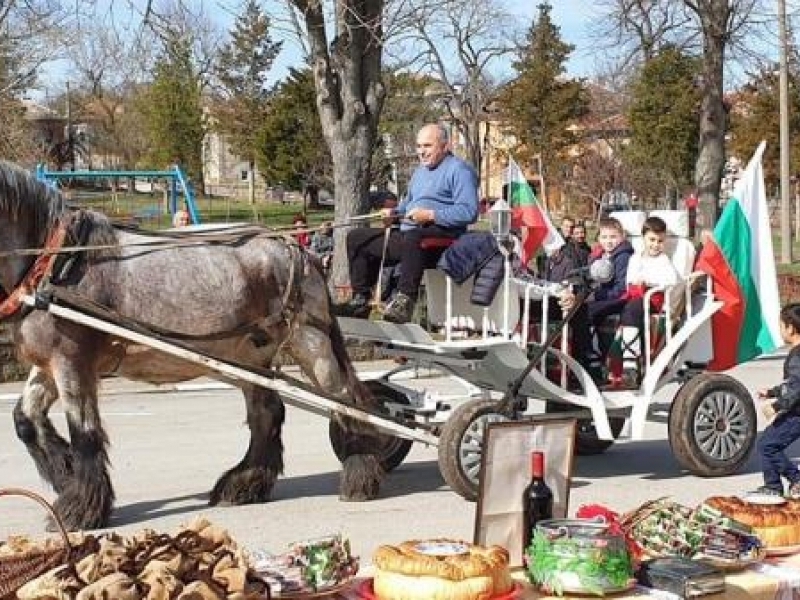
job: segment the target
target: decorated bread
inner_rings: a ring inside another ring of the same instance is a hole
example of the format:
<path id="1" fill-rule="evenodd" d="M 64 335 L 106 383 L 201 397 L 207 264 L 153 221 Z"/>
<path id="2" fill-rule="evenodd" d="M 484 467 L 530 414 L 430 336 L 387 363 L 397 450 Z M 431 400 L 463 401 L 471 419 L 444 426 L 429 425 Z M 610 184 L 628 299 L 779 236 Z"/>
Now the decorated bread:
<path id="1" fill-rule="evenodd" d="M 769 504 L 765 505 L 749 503 L 737 497 L 729 497 L 715 496 L 706 500 L 704 504 L 735 520 L 751 527 L 753 531 L 761 540 L 767 548 L 800 545 L 800 501 L 787 500 L 784 504 Z"/>
<path id="2" fill-rule="evenodd" d="M 506 550 L 498 546 L 485 547 L 448 539 L 407 541 L 397 546 L 384 545 L 378 548 L 374 556 L 376 571 L 374 582 L 375 596 L 381 600 L 485 600 L 508 592 L 513 586 L 508 567 L 509 555 Z"/>

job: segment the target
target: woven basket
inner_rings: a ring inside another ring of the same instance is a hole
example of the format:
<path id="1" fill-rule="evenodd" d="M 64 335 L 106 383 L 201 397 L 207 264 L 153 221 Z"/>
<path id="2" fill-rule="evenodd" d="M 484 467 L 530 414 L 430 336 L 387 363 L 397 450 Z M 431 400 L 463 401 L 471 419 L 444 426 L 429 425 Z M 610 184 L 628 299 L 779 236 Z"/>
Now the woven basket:
<path id="1" fill-rule="evenodd" d="M 45 549 L 38 549 L 18 554 L 0 557 L 0 599 L 4 600 L 16 598 L 16 591 L 24 585 L 48 571 L 61 565 L 72 564 L 73 556 L 73 548 L 63 523 L 50 504 L 40 496 L 27 490 L 15 488 L 0 488 L 0 496 L 22 496 L 34 500 L 45 508 L 49 513 L 58 527 L 62 540 L 62 544 Z"/>

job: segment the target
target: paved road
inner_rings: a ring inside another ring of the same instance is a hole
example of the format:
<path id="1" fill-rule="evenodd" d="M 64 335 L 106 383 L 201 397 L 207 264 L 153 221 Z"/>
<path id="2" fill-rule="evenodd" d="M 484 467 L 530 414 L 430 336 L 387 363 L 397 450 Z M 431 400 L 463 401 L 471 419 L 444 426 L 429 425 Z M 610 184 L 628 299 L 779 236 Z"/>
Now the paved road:
<path id="1" fill-rule="evenodd" d="M 279 551 L 290 541 L 342 530 L 351 538 L 356 552 L 367 558 L 379 543 L 394 543 L 417 536 L 472 537 L 475 506 L 450 491 L 439 474 L 436 450 L 415 445 L 407 461 L 387 478 L 379 500 L 367 503 L 343 503 L 338 500 L 338 463 L 328 445 L 327 420 L 290 408 L 285 429 L 286 472 L 276 486 L 272 503 L 240 507 L 208 508 L 206 494 L 218 476 L 242 457 L 248 440 L 243 405 L 237 391 L 228 389 L 165 391 L 116 380 L 106 380 L 102 410 L 112 446 L 111 456 L 117 501 L 112 525 L 126 531 L 149 527 L 167 531 L 200 514 L 226 527 L 246 546 Z M 667 440 L 664 405 L 657 407 L 645 441 L 617 443 L 602 456 L 578 458 L 573 476 L 571 511 L 587 502 L 600 502 L 626 511 L 653 497 L 670 495 L 681 501 L 693 504 L 714 493 L 732 494 L 760 485 L 760 474 L 755 456 L 739 475 L 709 481 L 683 473 L 673 460 Z M 15 438 L 11 419 L 12 397 L 20 388 L 19 384 L 0 385 L 0 486 L 18 486 L 41 491 L 50 499 L 53 492 L 44 488 L 22 444 Z M 0 498 L 0 538 L 11 532 L 43 533 L 43 514 L 37 506 L 25 500 Z M 765 360 L 741 367 L 736 373 L 752 390 L 775 382 L 780 377 L 781 360 Z M 53 419 L 63 428 L 63 415 L 56 412 Z"/>

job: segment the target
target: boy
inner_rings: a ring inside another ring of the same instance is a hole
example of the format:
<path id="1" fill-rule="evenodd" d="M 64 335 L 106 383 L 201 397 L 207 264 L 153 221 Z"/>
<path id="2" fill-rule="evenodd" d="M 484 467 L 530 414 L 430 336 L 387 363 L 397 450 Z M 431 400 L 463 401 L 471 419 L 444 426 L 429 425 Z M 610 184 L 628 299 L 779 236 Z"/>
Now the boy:
<path id="1" fill-rule="evenodd" d="M 758 397 L 762 400 L 761 411 L 771 421 L 762 433 L 758 443 L 758 450 L 761 457 L 764 485 L 757 492 L 775 495 L 784 495 L 782 478 L 786 479 L 789 485 L 785 495 L 792 499 L 800 499 L 800 469 L 786 456 L 785 449 L 800 438 L 800 303 L 787 304 L 781 311 L 780 318 L 781 335 L 784 341 L 792 347 L 784 363 L 784 379 L 780 384 L 770 389 L 758 390 Z"/>
<path id="2" fill-rule="evenodd" d="M 588 303 L 589 317 L 591 323 L 596 326 L 602 323 L 607 316 L 619 313 L 626 303 L 625 296 L 627 280 L 627 271 L 630 258 L 633 253 L 633 248 L 630 243 L 625 237 L 623 228 L 620 222 L 614 218 L 603 218 L 598 221 L 598 229 L 597 240 L 602 252 L 595 260 L 603 256 L 610 260 L 614 268 L 613 277 L 610 281 L 601 284 L 595 288 L 592 300 Z"/>
<path id="3" fill-rule="evenodd" d="M 609 383 L 612 388 L 621 387 L 630 387 L 636 383 L 632 380 L 638 377 L 636 365 L 640 354 L 639 349 L 641 345 L 640 334 L 644 319 L 644 295 L 648 288 L 673 286 L 678 282 L 678 274 L 671 260 L 664 252 L 666 236 L 666 223 L 660 217 L 648 217 L 642 226 L 643 251 L 634 253 L 629 260 L 626 277 L 627 289 L 624 296 L 625 302 L 620 314 L 620 325 L 608 355 Z M 664 300 L 663 294 L 654 294 L 651 298 L 651 310 L 659 310 Z M 623 378 L 625 367 L 624 360 L 629 360 L 628 377 Z"/>

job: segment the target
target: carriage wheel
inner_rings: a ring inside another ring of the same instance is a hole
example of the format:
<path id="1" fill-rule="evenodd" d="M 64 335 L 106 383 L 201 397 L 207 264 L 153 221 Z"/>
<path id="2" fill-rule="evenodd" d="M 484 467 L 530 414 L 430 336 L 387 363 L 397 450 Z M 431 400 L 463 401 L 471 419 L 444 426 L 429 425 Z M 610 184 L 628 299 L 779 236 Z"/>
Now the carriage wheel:
<path id="1" fill-rule="evenodd" d="M 757 418 L 754 404 L 746 387 L 737 380 L 727 375 L 715 373 L 702 373 L 692 378 L 680 388 L 671 405 L 668 424 L 668 436 L 673 453 L 679 464 L 694 474 L 705 477 L 717 477 L 735 473 L 746 463 L 755 443 L 757 432 Z"/>
<path id="2" fill-rule="evenodd" d="M 467 500 L 475 501 L 478 496 L 480 468 L 486 426 L 490 423 L 509 421 L 508 417 L 498 412 L 496 401 L 481 399 L 466 402 L 458 406 L 443 425 L 439 440 L 438 457 L 440 471 L 447 484 L 457 493 Z"/>
<path id="3" fill-rule="evenodd" d="M 380 463 L 384 471 L 388 473 L 400 465 L 411 450 L 413 441 L 387 434 L 381 434 Z M 394 416 L 403 416 L 397 411 L 389 411 L 386 407 L 387 403 L 398 404 L 406 406 L 411 405 L 408 397 L 400 391 L 386 385 L 378 379 L 364 382 L 372 394 L 378 406 L 386 410 L 387 414 Z M 342 463 L 346 459 L 345 450 L 345 432 L 337 421 L 332 419 L 329 423 L 329 438 L 335 454 Z"/>
<path id="4" fill-rule="evenodd" d="M 577 426 L 575 444 L 575 454 L 582 456 L 598 455 L 603 453 L 615 443 L 615 440 L 602 440 L 598 437 L 594 422 L 591 418 L 581 418 L 577 420 Z M 570 412 L 575 411 L 577 407 L 559 402 L 547 401 L 545 405 L 545 412 L 549 414 L 551 413 Z M 616 439 L 620 434 L 625 424 L 625 417 L 609 417 L 609 424 L 613 435 Z"/>

